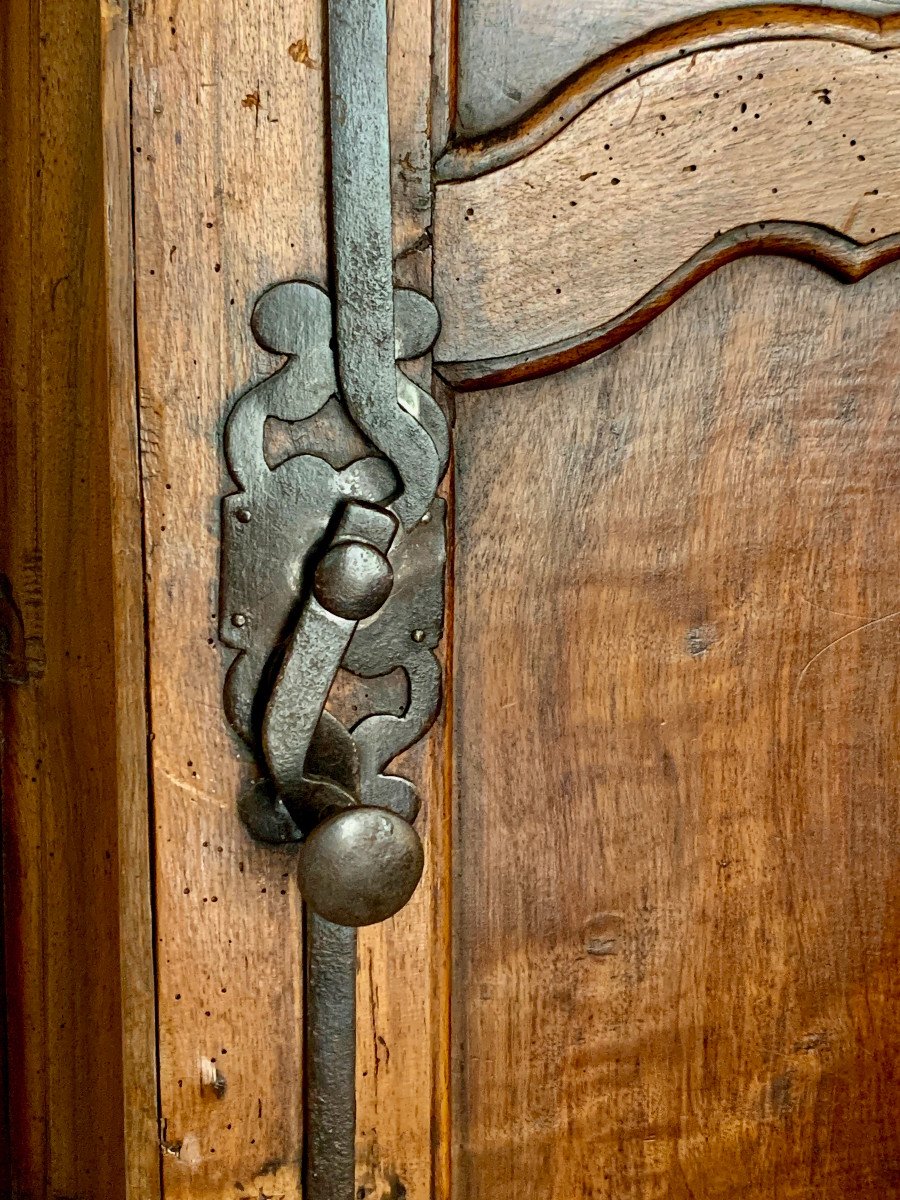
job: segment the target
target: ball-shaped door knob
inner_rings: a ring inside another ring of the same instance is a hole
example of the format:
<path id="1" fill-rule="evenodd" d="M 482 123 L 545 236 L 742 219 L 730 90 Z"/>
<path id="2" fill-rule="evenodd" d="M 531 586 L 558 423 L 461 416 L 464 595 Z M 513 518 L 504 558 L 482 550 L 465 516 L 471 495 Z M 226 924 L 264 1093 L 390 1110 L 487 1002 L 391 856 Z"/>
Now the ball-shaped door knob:
<path id="1" fill-rule="evenodd" d="M 344 619 L 358 621 L 373 615 L 383 604 L 390 592 L 393 581 L 393 571 L 387 557 L 375 547 L 367 543 L 355 541 L 346 541 L 337 544 L 327 551 L 316 568 L 313 584 L 314 594 L 321 605 L 331 613 Z"/>
<path id="2" fill-rule="evenodd" d="M 398 912 L 411 897 L 422 874 L 424 857 L 421 841 L 412 826 L 391 811 L 367 806 L 356 806 L 333 815 L 315 828 L 302 847 L 299 863 L 299 884 L 304 900 L 318 915 L 338 925 L 363 926 L 383 921 Z"/>

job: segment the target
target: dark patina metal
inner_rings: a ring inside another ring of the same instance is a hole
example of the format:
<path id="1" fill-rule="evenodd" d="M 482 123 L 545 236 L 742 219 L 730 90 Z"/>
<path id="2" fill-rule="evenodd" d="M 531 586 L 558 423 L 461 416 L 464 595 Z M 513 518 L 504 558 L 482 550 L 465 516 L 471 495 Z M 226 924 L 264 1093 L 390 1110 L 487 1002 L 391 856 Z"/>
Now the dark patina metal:
<path id="1" fill-rule="evenodd" d="M 399 816 L 387 810 L 368 806 L 355 806 L 334 814 L 316 827 L 303 846 L 299 867 L 300 887 L 306 901 L 318 914 L 336 923 L 354 927 L 378 923 L 392 916 L 408 902 L 422 874 L 424 859 L 422 844 L 414 828 Z"/>
<path id="2" fill-rule="evenodd" d="M 328 0 L 334 300 L 314 284 L 300 279 L 276 283 L 257 300 L 250 323 L 257 342 L 283 362 L 235 401 L 225 427 L 225 454 L 237 490 L 223 499 L 219 637 L 236 652 L 225 686 L 225 706 L 233 728 L 255 753 L 260 777 L 239 801 L 239 812 L 253 836 L 270 843 L 301 842 L 298 877 L 306 908 L 306 1060 L 304 1200 L 353 1200 L 356 927 L 388 918 L 408 901 L 423 871 L 423 849 L 413 824 L 420 804 L 410 781 L 386 773 L 391 761 L 430 728 L 440 703 L 441 674 L 434 652 L 442 633 L 446 505 L 435 493 L 450 456 L 447 420 L 437 403 L 397 365 L 427 353 L 440 330 L 436 308 L 426 296 L 393 286 L 385 0 Z M 407 701 L 403 711 L 375 711 L 353 725 L 344 725 L 326 706 L 339 668 L 365 680 L 389 676 L 401 668 L 407 680 Z M 290 424 L 298 454 L 275 461 L 266 457 L 266 428 L 271 417 Z"/>
<path id="3" fill-rule="evenodd" d="M 277 370 L 238 398 L 225 425 L 225 450 L 231 473 L 240 490 L 223 499 L 220 638 L 238 652 L 226 680 L 225 705 L 235 729 L 256 752 L 269 786 L 255 787 L 240 806 L 252 833 L 266 841 L 294 840 L 331 806 L 345 806 L 333 783 L 355 802 L 387 807 L 411 821 L 418 806 L 409 783 L 382 773 L 393 758 L 419 738 L 435 718 L 440 696 L 440 671 L 433 653 L 442 633 L 445 503 L 433 495 L 422 517 L 406 528 L 397 513 L 403 486 L 391 460 L 360 437 L 338 387 L 331 348 L 331 304 L 326 294 L 308 282 L 288 281 L 265 292 L 254 309 L 252 328 L 260 344 L 287 357 Z M 348 731 L 323 709 L 339 666 L 364 678 L 384 676 L 401 666 L 409 682 L 405 714 L 372 715 Z M 408 357 L 426 352 L 438 328 L 433 304 L 414 292 L 396 291 L 396 354 Z M 437 403 L 394 364 L 396 390 L 408 414 L 416 413 L 444 471 L 450 447 L 446 421 Z M 265 454 L 265 426 L 271 417 L 301 425 L 315 417 L 323 446 L 270 466 Z M 361 446 L 349 463 L 332 447 Z M 296 829 L 285 821 L 285 810 L 295 817 Z"/>
<path id="4" fill-rule="evenodd" d="M 352 1200 L 355 1196 L 355 1095 L 356 929 L 333 924 L 307 909 L 304 932 L 305 986 L 304 1056 L 305 1078 L 304 1115 L 303 1200 Z"/>
<path id="5" fill-rule="evenodd" d="M 371 616 L 379 609 L 389 595 L 393 579 L 393 572 L 387 557 L 375 547 L 361 541 L 348 541 L 332 546 L 318 564 L 314 578 L 314 594 L 319 603 L 335 615 L 349 620 L 358 621 Z"/>

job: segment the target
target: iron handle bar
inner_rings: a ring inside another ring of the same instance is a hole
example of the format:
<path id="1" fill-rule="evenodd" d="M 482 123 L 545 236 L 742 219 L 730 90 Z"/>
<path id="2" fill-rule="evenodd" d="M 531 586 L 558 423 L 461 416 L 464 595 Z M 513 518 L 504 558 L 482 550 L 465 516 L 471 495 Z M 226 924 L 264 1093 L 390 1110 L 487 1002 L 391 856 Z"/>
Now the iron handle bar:
<path id="1" fill-rule="evenodd" d="M 391 507 L 405 527 L 419 520 L 432 502 L 441 472 L 437 450 L 426 432 L 398 403 L 396 378 L 391 189 L 388 101 L 386 0 L 328 0 L 328 74 L 330 119 L 331 247 L 334 282 L 337 375 L 344 399 L 359 427 L 396 466 L 404 487 Z M 305 1146 L 303 1187 L 306 1200 L 353 1200 L 355 1193 L 355 1049 L 357 928 L 331 923 L 306 906 L 304 948 L 305 972 Z"/>

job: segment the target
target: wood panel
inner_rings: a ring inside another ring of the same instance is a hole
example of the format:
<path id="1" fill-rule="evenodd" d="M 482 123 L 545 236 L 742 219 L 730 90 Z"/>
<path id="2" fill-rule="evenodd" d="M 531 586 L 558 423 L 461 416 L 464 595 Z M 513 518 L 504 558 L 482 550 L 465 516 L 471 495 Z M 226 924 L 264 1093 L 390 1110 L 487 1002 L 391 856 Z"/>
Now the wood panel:
<path id="1" fill-rule="evenodd" d="M 275 280 L 299 276 L 325 281 L 323 82 L 320 5 L 171 5 L 149 0 L 135 13 L 132 64 L 137 310 L 150 662 L 162 1164 L 166 1198 L 297 1196 L 300 1146 L 300 916 L 292 852 L 265 849 L 251 842 L 237 817 L 236 800 L 252 768 L 228 730 L 222 707 L 223 656 L 216 640 L 219 497 L 228 486 L 219 437 L 230 400 L 238 390 L 271 369 L 271 359 L 256 348 L 247 323 L 255 297 Z"/>
<path id="2" fill-rule="evenodd" d="M 868 247 L 873 263 L 900 253 L 900 149 L 896 135 L 897 102 L 900 97 L 900 53 L 883 38 L 865 46 L 835 40 L 755 42 L 674 59 L 633 79 L 617 80 L 561 132 L 524 156 L 478 177 L 439 185 L 435 207 L 436 297 L 444 320 L 436 360 L 452 364 L 451 378 L 502 371 L 515 359 L 552 359 L 653 305 L 655 287 L 676 295 L 680 271 L 694 281 L 735 246 L 724 234 L 738 227 L 744 238 L 740 253 L 766 248 L 771 224 L 805 222 L 844 238 L 820 257 L 843 259 L 852 273 L 855 247 Z M 803 254 L 816 257 L 809 237 Z"/>
<path id="3" fill-rule="evenodd" d="M 528 114 L 514 123 L 473 138 L 455 138 L 444 148 L 435 166 L 438 180 L 467 179 L 515 161 L 561 132 L 567 125 L 601 97 L 626 82 L 672 62 L 709 51 L 752 43 L 759 44 L 789 40 L 805 43 L 832 41 L 875 51 L 896 48 L 900 34 L 900 19 L 894 15 L 877 19 L 838 9 L 799 8 L 791 5 L 774 4 L 728 10 L 659 28 L 642 38 L 585 65 Z"/>
<path id="4" fill-rule="evenodd" d="M 300 277 L 327 284 L 323 6 L 314 2 L 173 6 L 149 0 L 135 13 L 133 70 L 138 322 L 147 554 L 155 830 L 163 1170 L 166 1198 L 298 1196 L 301 1155 L 301 1078 L 300 916 L 292 853 L 253 845 L 238 819 L 236 801 L 253 768 L 227 728 L 220 696 L 226 660 L 216 642 L 219 496 L 229 488 L 220 441 L 225 416 L 235 393 L 273 369 L 273 359 L 256 348 L 247 323 L 256 296 L 276 280 Z M 446 896 L 440 881 L 444 830 L 440 736 L 397 766 L 420 780 L 427 806 L 417 822 L 429 849 L 428 874 L 411 906 L 392 922 L 360 934 L 358 1186 L 366 1196 L 440 1196 L 445 1140 L 435 1134 L 447 1102 L 438 1085 L 446 993 L 440 958 Z M 391 124 L 398 282 L 430 289 L 430 3 L 391 5 Z"/>
<path id="5" fill-rule="evenodd" d="M 879 1200 L 900 1193 L 898 1130 L 898 670 L 898 403 L 900 399 L 900 267 L 887 267 L 851 288 L 795 262 L 753 259 L 722 268 L 626 344 L 572 371 L 517 386 L 458 397 L 454 737 L 454 1195 L 460 1200 L 512 1200 L 539 1194 L 549 1200 L 754 1200 L 777 1195 L 802 1200 Z"/>
<path id="6" fill-rule="evenodd" d="M 703 14 L 718 13 L 741 7 L 739 0 L 663 0 L 653 4 L 631 0 L 567 0 L 564 17 L 557 8 L 535 0 L 459 0 L 458 110 L 456 116 L 458 136 L 473 136 L 507 124 L 522 116 L 582 65 L 665 26 Z M 843 0 L 843 10 L 880 16 L 897 11 L 900 7 L 889 0 Z M 832 8 L 821 0 L 801 0 L 791 7 L 798 16 L 818 16 L 817 10 Z"/>
<path id="7" fill-rule="evenodd" d="M 450 742 L 445 705 L 432 734 L 397 760 L 391 769 L 416 782 L 424 805 L 416 823 L 426 849 L 426 872 L 410 904 L 388 923 L 359 930 L 359 964 L 357 1050 L 358 1149 L 357 1192 L 359 1200 L 445 1200 L 449 1194 L 449 808 L 445 775 Z M 432 251 L 430 233 L 432 217 L 431 148 L 433 76 L 430 50 L 433 34 L 438 57 L 446 45 L 443 1 L 397 0 L 389 6 L 389 91 L 394 222 L 395 282 L 431 294 Z M 412 371 L 424 387 L 431 388 L 431 357 L 412 365 Z M 449 479 L 441 490 L 448 496 Z"/>
<path id="8" fill-rule="evenodd" d="M 0 386 L 0 569 L 4 937 L 6 961 L 9 1151 L 5 1193 L 28 1200 L 52 1195 L 147 1199 L 159 1195 L 147 795 L 141 532 L 134 375 L 128 136 L 127 13 L 122 5 L 48 0 L 39 6 L 14 0 L 0 10 L 0 155 Z"/>

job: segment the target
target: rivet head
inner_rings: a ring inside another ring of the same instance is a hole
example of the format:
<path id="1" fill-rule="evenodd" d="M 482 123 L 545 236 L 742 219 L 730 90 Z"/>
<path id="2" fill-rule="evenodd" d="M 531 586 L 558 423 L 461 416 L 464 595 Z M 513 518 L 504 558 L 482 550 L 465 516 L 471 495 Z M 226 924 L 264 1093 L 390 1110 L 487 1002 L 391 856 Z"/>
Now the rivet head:
<path id="1" fill-rule="evenodd" d="M 242 524 L 248 524 L 251 520 L 251 511 L 245 508 L 243 508 L 236 510 L 235 515 L 238 522 Z"/>
<path id="2" fill-rule="evenodd" d="M 357 927 L 376 923 L 391 917 L 404 906 L 413 894 L 423 871 L 424 854 L 421 842 L 414 828 L 395 813 L 371 806 L 356 806 L 335 814 L 316 827 L 303 845 L 299 861 L 298 874 L 301 895 L 313 911 L 334 924 Z"/>
<path id="3" fill-rule="evenodd" d="M 416 643 L 420 643 L 424 642 L 425 638 L 425 633 L 422 629 L 417 629 L 412 632 L 412 638 Z"/>
<path id="4" fill-rule="evenodd" d="M 393 572 L 387 557 L 375 547 L 363 542 L 341 542 L 327 551 L 316 569 L 313 585 L 315 597 L 326 610 L 341 618 L 357 621 L 373 615 L 383 604 L 389 595 L 393 582 Z"/>
<path id="5" fill-rule="evenodd" d="M 430 511 L 421 516 L 420 523 L 424 525 L 430 523 L 432 519 L 432 515 Z"/>
<path id="6" fill-rule="evenodd" d="M 242 613 L 238 612 L 231 615 L 231 621 L 232 625 L 239 628 L 244 626 L 246 623 L 246 616 Z"/>

